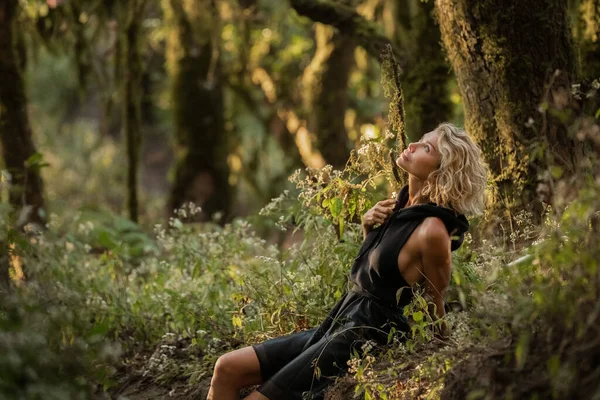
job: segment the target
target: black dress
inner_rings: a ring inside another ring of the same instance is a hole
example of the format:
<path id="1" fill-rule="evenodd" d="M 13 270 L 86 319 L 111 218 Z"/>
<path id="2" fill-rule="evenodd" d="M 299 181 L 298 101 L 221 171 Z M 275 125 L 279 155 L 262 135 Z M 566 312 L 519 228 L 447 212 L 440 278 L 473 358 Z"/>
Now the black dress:
<path id="1" fill-rule="evenodd" d="M 403 208 L 408 199 L 407 186 L 401 191 L 393 213 L 385 223 L 367 235 L 355 260 L 350 276 L 352 288 L 339 301 L 330 312 L 322 324 L 316 328 L 273 339 L 253 346 L 259 359 L 263 383 L 258 390 L 271 400 L 322 399 L 327 388 L 337 376 L 347 372 L 347 363 L 354 349 L 360 354 L 362 345 L 370 339 L 385 346 L 392 326 L 401 336 L 411 330 L 403 314 L 403 307 L 411 303 L 413 292 L 399 272 L 397 261 L 400 250 L 412 233 L 425 218 L 434 216 L 441 218 L 450 234 L 456 227 L 459 238 L 452 242 L 452 250 L 458 248 L 468 227 L 467 218 L 448 209 L 429 204 Z"/>

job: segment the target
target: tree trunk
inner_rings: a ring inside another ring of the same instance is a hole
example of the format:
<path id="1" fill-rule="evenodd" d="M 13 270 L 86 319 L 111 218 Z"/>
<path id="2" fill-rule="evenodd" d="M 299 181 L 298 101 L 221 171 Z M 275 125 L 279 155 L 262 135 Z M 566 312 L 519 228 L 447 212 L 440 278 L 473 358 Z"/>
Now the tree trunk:
<path id="1" fill-rule="evenodd" d="M 541 200 L 536 194 L 536 186 L 549 165 L 555 163 L 568 170 L 574 166 L 575 142 L 569 138 L 563 124 L 557 119 L 537 110 L 542 102 L 556 113 L 568 117 L 568 108 L 571 103 L 570 84 L 574 76 L 575 66 L 570 30 L 566 13 L 566 2 L 558 0 L 511 0 L 507 2 L 464 0 L 437 0 L 435 6 L 443 42 L 457 78 L 464 101 L 466 127 L 479 143 L 490 166 L 492 179 L 498 191 L 497 196 L 508 210 L 528 208 L 537 213 L 541 210 Z"/>
<path id="2" fill-rule="evenodd" d="M 5 0 L 0 3 L 0 78 L 0 135 L 5 166 L 12 176 L 12 183 L 8 199 L 19 216 L 19 223 L 24 224 L 28 222 L 44 224 L 46 214 L 44 210 L 43 185 L 39 170 L 40 165 L 31 158 L 37 153 L 32 138 L 32 133 L 27 113 L 27 102 L 25 92 L 25 83 L 19 67 L 19 63 L 16 50 L 15 24 L 18 4 L 18 0 Z"/>
<path id="3" fill-rule="evenodd" d="M 587 79 L 600 79 L 600 0 L 581 0 L 579 6 L 579 16 L 581 25 L 581 37 L 578 38 L 581 51 L 581 70 L 582 78 Z"/>
<path id="4" fill-rule="evenodd" d="M 140 113 L 141 103 L 142 65 L 139 49 L 140 20 L 143 4 L 138 0 L 129 0 L 123 45 L 124 49 L 124 75 L 123 79 L 124 89 L 124 112 L 123 116 L 126 142 L 127 166 L 127 206 L 130 218 L 133 222 L 138 222 L 139 217 L 138 202 L 138 170 L 141 139 L 141 117 Z"/>
<path id="5" fill-rule="evenodd" d="M 0 296 L 2 296 L 2 292 L 8 290 L 10 286 L 10 275 L 9 252 L 9 247 L 6 241 L 0 239 Z"/>
<path id="6" fill-rule="evenodd" d="M 405 98 L 406 122 L 406 130 L 411 142 L 419 140 L 422 136 L 450 118 L 452 109 L 448 92 L 448 84 L 450 79 L 449 66 L 445 60 L 445 54 L 441 46 L 441 38 L 440 31 L 433 16 L 434 7 L 433 2 L 423 2 L 419 0 L 406 0 L 401 2 L 389 1 L 397 7 L 395 22 L 405 27 L 405 35 L 397 35 L 400 46 L 406 51 L 406 61 L 403 67 L 402 85 Z"/>
<path id="7" fill-rule="evenodd" d="M 579 51 L 580 67 L 582 82 L 581 88 L 584 93 L 593 90 L 593 80 L 600 80 L 600 0 L 582 0 L 578 2 L 577 19 L 576 23 L 578 27 L 576 37 Z M 600 100 L 598 95 L 588 98 L 583 94 L 584 109 L 587 114 L 595 115 L 600 106 Z"/>
<path id="8" fill-rule="evenodd" d="M 351 144 L 345 126 L 345 115 L 349 102 L 348 83 L 351 71 L 354 65 L 354 51 L 357 45 L 352 38 L 335 32 L 329 26 L 317 24 L 315 28 L 316 44 L 316 51 L 310 65 L 306 68 L 303 78 L 303 84 L 305 88 L 304 101 L 307 114 L 308 129 L 316 135 L 316 146 L 327 163 L 338 169 L 343 169 L 349 157 Z"/>
<path id="9" fill-rule="evenodd" d="M 400 46 L 393 45 L 395 55 L 404 69 L 403 89 L 406 100 L 407 121 L 407 131 L 411 140 L 418 140 L 424 133 L 433 129 L 440 123 L 449 119 L 452 107 L 448 99 L 447 88 L 450 76 L 440 44 L 440 33 L 432 15 L 433 3 L 408 0 L 399 3 L 390 0 L 386 5 L 386 11 L 393 15 L 388 26 L 392 27 L 397 24 L 411 25 L 407 29 L 408 35 L 392 41 L 379 34 L 373 24 L 361 16 L 349 5 L 325 1 L 303 0 L 292 0 L 292 6 L 300 14 L 308 17 L 315 21 L 333 26 L 341 33 L 346 35 L 349 42 L 352 37 L 355 43 L 365 48 L 370 55 L 379 58 L 383 47 L 389 43 L 400 42 Z M 342 158 L 341 152 L 346 149 L 342 146 L 337 146 L 334 155 L 326 156 L 326 151 L 320 150 L 327 161 Z M 342 80 L 344 69 L 332 71 L 332 78 L 338 83 Z M 327 109 L 319 108 L 325 111 L 321 114 L 326 118 Z M 317 136 L 328 138 L 328 134 Z M 395 36 L 392 29 L 388 33 Z M 330 95 L 331 102 L 336 100 Z M 332 128 L 326 131 L 335 132 Z M 412 7 L 414 12 L 408 11 Z M 335 143 L 339 143 L 339 137 Z"/>
<path id="10" fill-rule="evenodd" d="M 176 0 L 171 0 L 165 12 L 173 27 L 167 39 L 167 65 L 172 81 L 172 103 L 174 111 L 176 148 L 176 159 L 175 176 L 169 203 L 169 214 L 189 201 L 201 207 L 203 220 L 208 220 L 216 212 L 223 212 L 223 218 L 227 218 L 231 201 L 231 189 L 229 183 L 229 168 L 227 164 L 227 140 L 224 124 L 224 111 L 222 81 L 219 61 L 215 56 L 215 49 L 209 28 L 212 21 L 207 20 L 207 10 L 198 10 L 202 7 L 186 7 Z"/>

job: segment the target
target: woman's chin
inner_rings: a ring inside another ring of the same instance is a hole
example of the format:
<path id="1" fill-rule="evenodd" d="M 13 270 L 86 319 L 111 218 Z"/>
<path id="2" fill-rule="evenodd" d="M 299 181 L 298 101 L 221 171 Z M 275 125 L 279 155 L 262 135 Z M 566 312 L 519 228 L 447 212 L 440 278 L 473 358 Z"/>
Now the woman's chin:
<path id="1" fill-rule="evenodd" d="M 404 165 L 404 160 L 400 157 L 398 157 L 396 161 L 396 166 L 403 170 L 403 171 L 408 172 Z"/>

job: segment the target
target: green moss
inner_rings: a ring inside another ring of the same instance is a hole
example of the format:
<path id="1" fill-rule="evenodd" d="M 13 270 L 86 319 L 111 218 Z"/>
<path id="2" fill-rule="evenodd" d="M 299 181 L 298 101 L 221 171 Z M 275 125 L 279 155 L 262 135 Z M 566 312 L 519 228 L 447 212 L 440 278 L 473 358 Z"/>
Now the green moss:
<path id="1" fill-rule="evenodd" d="M 463 94 L 467 129 L 478 141 L 491 168 L 492 180 L 500 192 L 511 193 L 503 202 L 518 207 L 528 207 L 532 204 L 539 204 L 535 191 L 539 171 L 546 169 L 554 156 L 546 153 L 543 158 L 531 153 L 533 149 L 541 145 L 548 149 L 556 148 L 564 153 L 557 160 L 570 160 L 568 153 L 574 146 L 561 122 L 539 112 L 538 107 L 546 92 L 546 86 L 556 68 L 564 72 L 553 82 L 568 87 L 574 76 L 574 57 L 566 15 L 566 5 L 556 0 L 535 1 L 531 0 L 503 2 L 462 0 L 440 2 L 436 4 L 443 40 Z"/>
<path id="2" fill-rule="evenodd" d="M 206 14 L 189 11 L 177 0 L 163 2 L 166 17 L 170 27 L 167 43 L 167 67 L 172 80 L 171 93 L 175 127 L 176 155 L 176 162 L 173 185 L 169 202 L 169 212 L 190 201 L 202 207 L 206 218 L 220 210 L 226 215 L 231 201 L 231 190 L 228 183 L 229 173 L 227 162 L 228 144 L 224 124 L 224 111 L 222 87 L 219 62 L 214 63 L 211 38 L 207 30 L 210 24 L 206 19 Z"/>
<path id="3" fill-rule="evenodd" d="M 433 8 L 433 2 L 418 2 L 418 13 L 412 17 L 411 28 L 409 38 L 412 43 L 408 43 L 403 47 L 410 48 L 411 54 L 405 68 L 405 74 L 402 78 L 402 82 L 406 100 L 406 124 L 407 132 L 411 141 L 418 140 L 425 133 L 432 130 L 440 123 L 448 120 L 451 112 L 451 105 L 447 91 L 448 81 L 450 77 L 440 44 L 441 39 L 439 30 L 432 16 Z"/>

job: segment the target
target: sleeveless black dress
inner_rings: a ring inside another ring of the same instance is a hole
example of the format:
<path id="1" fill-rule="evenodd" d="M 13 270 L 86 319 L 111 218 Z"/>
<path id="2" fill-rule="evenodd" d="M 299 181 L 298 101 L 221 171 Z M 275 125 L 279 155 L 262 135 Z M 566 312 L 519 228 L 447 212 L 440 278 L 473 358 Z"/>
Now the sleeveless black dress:
<path id="1" fill-rule="evenodd" d="M 355 348 L 361 354 L 361 346 L 370 339 L 385 346 L 392 326 L 401 336 L 411 330 L 403 314 L 403 308 L 411 302 L 413 293 L 399 271 L 397 261 L 400 250 L 415 229 L 428 217 L 439 217 L 444 223 L 450 234 L 456 228 L 459 238 L 452 241 L 452 250 L 458 249 L 469 226 L 466 218 L 448 209 L 429 204 L 403 208 L 408 199 L 408 187 L 404 186 L 400 194 L 393 213 L 385 223 L 367 235 L 356 258 L 350 274 L 351 289 L 343 296 L 330 312 L 322 324 L 316 328 L 273 339 L 253 346 L 259 360 L 263 382 L 258 390 L 271 400 L 323 399 L 326 390 L 336 377 L 347 372 L 347 362 Z"/>

